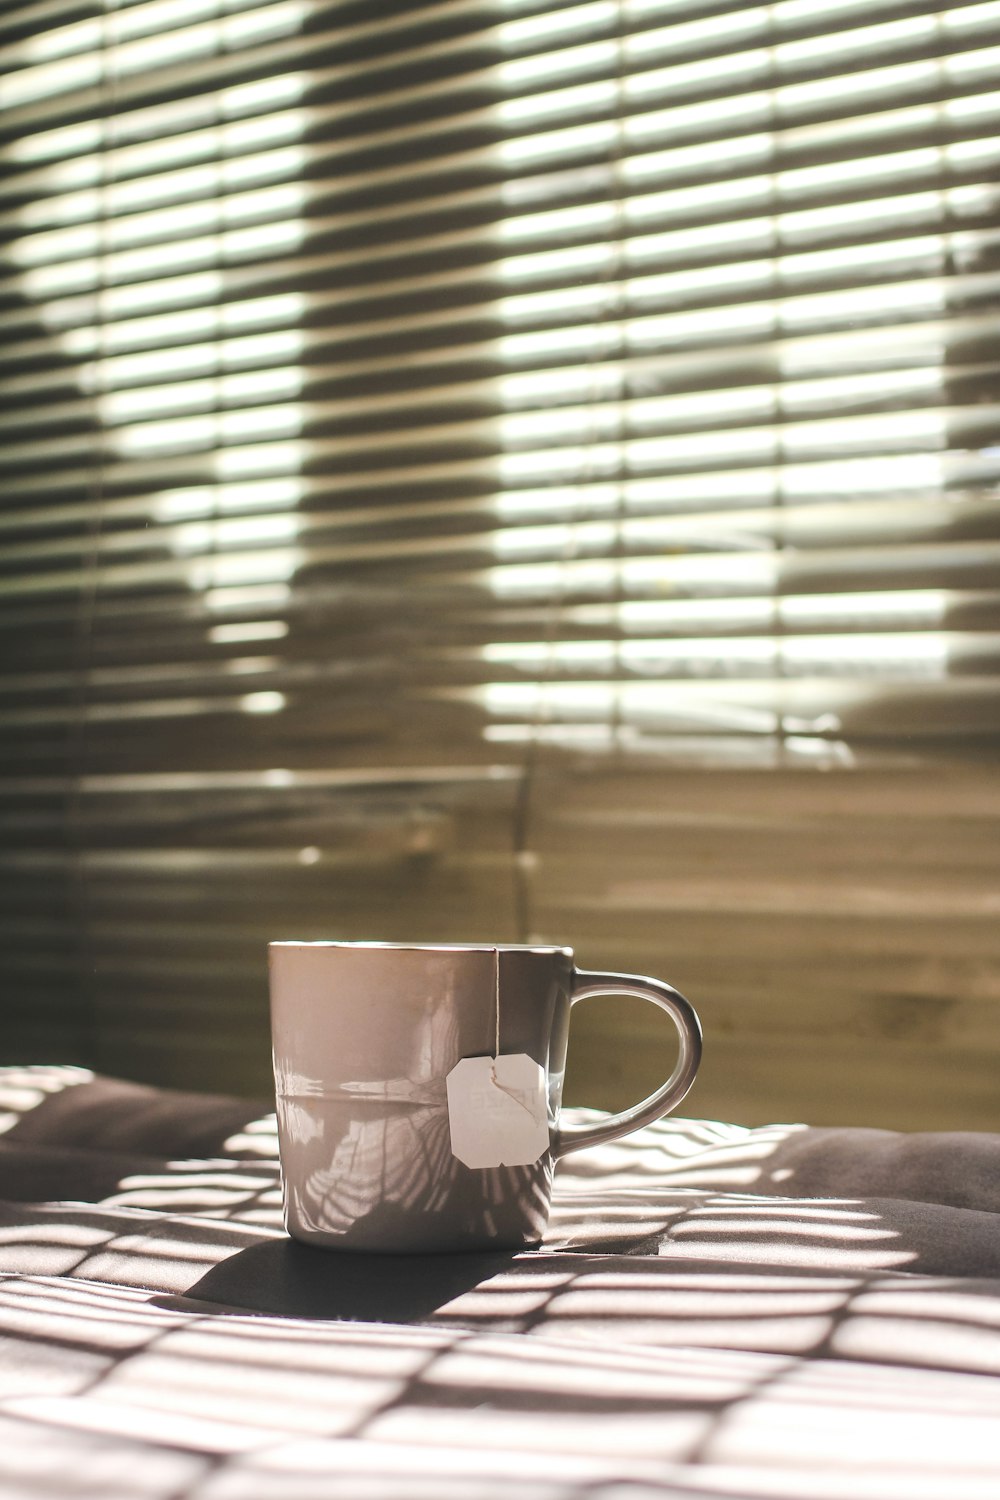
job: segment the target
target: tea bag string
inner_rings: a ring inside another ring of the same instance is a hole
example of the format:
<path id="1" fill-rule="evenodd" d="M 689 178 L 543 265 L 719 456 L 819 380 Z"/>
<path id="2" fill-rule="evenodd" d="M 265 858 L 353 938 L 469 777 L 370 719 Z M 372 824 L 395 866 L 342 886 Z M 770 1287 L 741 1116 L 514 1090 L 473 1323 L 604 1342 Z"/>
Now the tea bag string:
<path id="1" fill-rule="evenodd" d="M 524 1099 L 519 1091 L 510 1088 L 498 1080 L 496 1068 L 500 1050 L 500 980 L 499 947 L 494 947 L 494 1011 L 495 1019 L 494 1052 L 490 1073 L 491 1084 L 514 1101 L 534 1120 L 535 1112 Z"/>

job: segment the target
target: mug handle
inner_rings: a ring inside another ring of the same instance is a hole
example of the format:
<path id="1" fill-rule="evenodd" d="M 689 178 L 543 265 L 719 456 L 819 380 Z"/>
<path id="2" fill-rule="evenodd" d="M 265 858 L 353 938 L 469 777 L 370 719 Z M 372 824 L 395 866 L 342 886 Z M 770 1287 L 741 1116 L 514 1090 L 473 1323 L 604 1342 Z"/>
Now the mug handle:
<path id="1" fill-rule="evenodd" d="M 670 985 L 652 978 L 624 973 L 575 970 L 570 1006 L 587 997 L 611 993 L 627 994 L 648 1000 L 664 1009 L 675 1023 L 679 1038 L 679 1055 L 673 1073 L 662 1086 L 636 1105 L 595 1124 L 557 1128 L 551 1152 L 556 1159 L 570 1152 L 614 1140 L 660 1118 L 682 1101 L 692 1086 L 701 1060 L 702 1034 L 699 1018 L 692 1005 Z"/>

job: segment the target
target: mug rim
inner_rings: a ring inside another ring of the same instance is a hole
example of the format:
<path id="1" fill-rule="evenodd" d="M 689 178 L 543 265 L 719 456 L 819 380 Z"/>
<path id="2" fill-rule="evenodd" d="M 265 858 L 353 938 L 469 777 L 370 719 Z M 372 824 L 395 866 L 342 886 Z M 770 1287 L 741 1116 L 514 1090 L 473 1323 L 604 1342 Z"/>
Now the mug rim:
<path id="1" fill-rule="evenodd" d="M 268 941 L 268 949 L 287 948 L 295 949 L 316 948 L 344 949 L 353 951 L 486 953 L 503 952 L 537 953 L 547 955 L 562 954 L 572 958 L 573 948 L 558 944 L 460 943 L 435 942 L 425 943 L 405 943 L 375 940 L 302 940 L 284 939 Z"/>

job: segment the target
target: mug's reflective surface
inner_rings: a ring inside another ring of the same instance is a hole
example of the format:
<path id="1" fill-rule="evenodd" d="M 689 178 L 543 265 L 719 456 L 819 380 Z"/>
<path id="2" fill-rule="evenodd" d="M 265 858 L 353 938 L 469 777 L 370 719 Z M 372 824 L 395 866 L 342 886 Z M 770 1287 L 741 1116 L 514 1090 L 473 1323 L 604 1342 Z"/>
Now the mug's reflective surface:
<path id="1" fill-rule="evenodd" d="M 524 1052 L 540 1063 L 546 1072 L 550 1126 L 554 1132 L 561 1102 L 572 978 L 572 956 L 564 949 L 392 947 L 381 945 L 273 944 L 270 951 L 274 1064 L 287 1229 L 295 1238 L 351 1249 L 418 1251 L 524 1246 L 539 1241 L 548 1217 L 553 1168 L 551 1149 L 531 1166 L 470 1169 L 452 1155 L 446 1092 L 446 1076 L 462 1057 L 492 1055 L 496 1032 L 496 963 L 499 967 L 501 1053 Z"/>
<path id="2" fill-rule="evenodd" d="M 686 1000 L 661 981 L 630 975 L 584 973 L 574 968 L 572 951 L 559 947 L 334 943 L 271 943 L 270 948 L 273 1054 L 286 1227 L 298 1240 L 345 1249 L 408 1252 L 522 1247 L 539 1242 L 549 1214 L 554 1162 L 560 1154 L 621 1135 L 667 1112 L 687 1093 L 700 1061 L 701 1035 L 697 1017 Z M 558 1123 L 565 1068 L 570 1008 L 578 998 L 617 990 L 642 996 L 669 1011 L 681 1040 L 677 1063 L 668 1081 L 647 1100 L 599 1123 L 560 1131 Z M 524 1053 L 542 1067 L 546 1081 L 549 1146 L 530 1166 L 468 1167 L 452 1151 L 446 1079 L 462 1058 L 494 1056 Z"/>

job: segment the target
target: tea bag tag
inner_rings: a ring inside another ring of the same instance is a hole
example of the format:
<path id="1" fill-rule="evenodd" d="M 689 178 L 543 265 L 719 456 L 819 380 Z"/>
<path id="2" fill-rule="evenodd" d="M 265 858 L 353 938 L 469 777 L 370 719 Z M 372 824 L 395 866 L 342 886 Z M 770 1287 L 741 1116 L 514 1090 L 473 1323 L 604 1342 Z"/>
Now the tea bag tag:
<path id="1" fill-rule="evenodd" d="M 468 1057 L 459 1061 L 446 1078 L 452 1154 L 473 1169 L 534 1164 L 550 1145 L 544 1069 L 524 1052 L 501 1056 Z"/>

